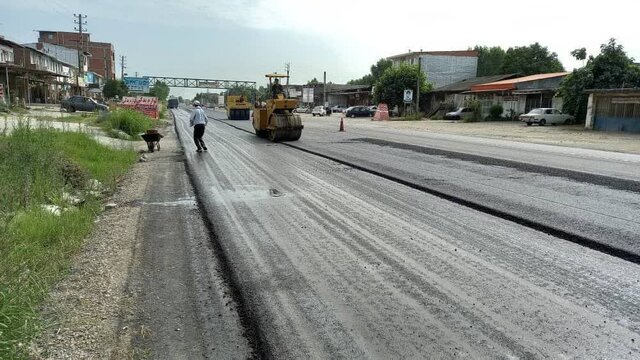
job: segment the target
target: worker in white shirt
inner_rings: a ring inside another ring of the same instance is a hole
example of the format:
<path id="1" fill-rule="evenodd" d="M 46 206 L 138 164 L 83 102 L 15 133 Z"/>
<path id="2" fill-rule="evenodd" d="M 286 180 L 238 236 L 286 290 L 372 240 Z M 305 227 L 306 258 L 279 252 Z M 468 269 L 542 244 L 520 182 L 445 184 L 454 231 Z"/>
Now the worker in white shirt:
<path id="1" fill-rule="evenodd" d="M 193 104 L 195 108 L 192 112 L 190 118 L 190 126 L 194 127 L 194 141 L 197 148 L 197 152 L 207 151 L 208 150 L 202 138 L 204 134 L 206 125 L 208 124 L 208 119 L 199 101 L 195 100 Z"/>

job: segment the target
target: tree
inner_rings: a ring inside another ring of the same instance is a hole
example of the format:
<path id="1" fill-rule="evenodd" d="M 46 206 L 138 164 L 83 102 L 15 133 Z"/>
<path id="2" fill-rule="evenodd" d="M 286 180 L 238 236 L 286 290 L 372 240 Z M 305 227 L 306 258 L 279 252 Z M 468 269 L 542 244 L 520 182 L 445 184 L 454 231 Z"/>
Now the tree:
<path id="1" fill-rule="evenodd" d="M 121 98 L 128 94 L 128 89 L 126 85 L 122 81 L 118 80 L 107 80 L 102 90 L 104 97 L 108 99 L 112 99 L 116 97 Z"/>
<path id="2" fill-rule="evenodd" d="M 587 102 L 588 98 L 584 91 L 587 89 L 607 89 L 629 87 L 640 87 L 640 67 L 634 64 L 634 59 L 629 57 L 624 50 L 623 46 L 617 44 L 615 39 L 611 39 L 607 44 L 602 44 L 600 48 L 600 54 L 594 57 L 589 57 L 586 65 L 582 68 L 575 70 L 564 79 L 560 86 L 559 93 L 563 100 L 563 111 L 575 116 L 578 119 L 584 119 L 586 115 Z"/>
<path id="3" fill-rule="evenodd" d="M 157 97 L 160 101 L 166 101 L 170 91 L 169 86 L 162 82 L 156 82 L 150 90 L 149 95 Z"/>
<path id="4" fill-rule="evenodd" d="M 264 86 L 260 86 L 257 91 L 257 100 L 263 102 L 261 101 L 266 101 L 271 98 L 271 93 L 269 88 Z"/>
<path id="5" fill-rule="evenodd" d="M 349 81 L 348 84 L 353 85 L 366 85 L 371 86 L 375 85 L 385 71 L 393 65 L 392 60 L 382 58 L 377 61 L 378 62 L 370 67 L 370 74 L 365 75 L 361 78 Z"/>
<path id="6" fill-rule="evenodd" d="M 400 109 L 403 102 L 404 89 L 412 89 L 416 92 L 416 85 L 419 78 L 420 86 L 420 91 L 422 95 L 432 89 L 432 84 L 427 82 L 426 76 L 423 71 L 419 71 L 417 65 L 401 64 L 400 66 L 387 68 L 381 76 L 376 84 L 375 99 L 375 103 L 386 103 L 391 108 L 398 106 Z"/>
<path id="7" fill-rule="evenodd" d="M 477 76 L 479 77 L 503 74 L 503 67 L 506 54 L 505 50 L 498 46 L 489 47 L 485 46 L 476 46 L 472 49 L 478 52 L 478 57 Z"/>
<path id="8" fill-rule="evenodd" d="M 219 100 L 218 99 L 220 95 L 216 93 L 197 93 L 195 97 L 194 96 L 194 100 L 197 100 L 206 105 L 217 105 Z"/>
<path id="9" fill-rule="evenodd" d="M 542 46 L 537 42 L 531 45 L 520 47 L 511 47 L 506 52 L 502 69 L 502 73 L 506 74 L 515 73 L 521 74 L 524 76 L 543 73 L 563 72 L 564 68 L 558 59 L 557 54 L 553 52 L 549 52 L 548 48 Z"/>
<path id="10" fill-rule="evenodd" d="M 314 86 L 319 84 L 321 83 L 317 80 L 318 79 L 314 77 L 313 79 L 307 82 L 307 85 L 312 86 Z"/>
<path id="11" fill-rule="evenodd" d="M 577 60 L 585 60 L 587 56 L 586 48 L 582 47 L 584 48 L 579 48 L 572 51 L 571 52 L 570 54 Z"/>

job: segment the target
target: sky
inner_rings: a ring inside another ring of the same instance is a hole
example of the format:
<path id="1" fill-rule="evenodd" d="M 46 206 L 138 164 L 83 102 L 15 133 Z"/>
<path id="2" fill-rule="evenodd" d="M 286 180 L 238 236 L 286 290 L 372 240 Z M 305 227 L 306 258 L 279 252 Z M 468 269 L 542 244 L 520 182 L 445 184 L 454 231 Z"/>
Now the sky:
<path id="1" fill-rule="evenodd" d="M 284 72 L 285 63 L 291 63 L 291 83 L 305 83 L 314 77 L 322 81 L 323 71 L 327 71 L 327 81 L 342 83 L 367 74 L 371 65 L 381 58 L 411 51 L 464 50 L 475 45 L 510 47 L 527 45 L 538 42 L 557 54 L 568 71 L 583 64 L 571 58 L 570 51 L 584 46 L 589 54 L 597 54 L 600 45 L 615 37 L 630 55 L 640 62 L 640 43 L 638 39 L 637 15 L 640 5 L 631 0 L 610 0 L 597 6 L 581 1 L 540 0 L 532 2 L 493 0 L 459 0 L 455 2 L 418 0 L 377 1 L 371 0 L 114 0 L 0 0 L 0 34 L 11 40 L 22 43 L 36 42 L 38 30 L 74 31 L 73 13 L 87 14 L 87 27 L 93 41 L 114 43 L 117 58 L 125 54 L 128 74 L 257 81 L 259 85 L 266 85 L 264 74 L 272 72 Z M 172 95 L 190 97 L 203 90 L 171 88 Z"/>

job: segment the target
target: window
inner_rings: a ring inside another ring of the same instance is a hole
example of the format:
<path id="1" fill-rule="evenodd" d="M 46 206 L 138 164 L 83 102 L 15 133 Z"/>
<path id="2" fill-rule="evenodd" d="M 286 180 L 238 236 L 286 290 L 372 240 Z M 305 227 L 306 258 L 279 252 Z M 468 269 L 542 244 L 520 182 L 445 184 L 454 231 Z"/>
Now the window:
<path id="1" fill-rule="evenodd" d="M 552 110 L 551 109 L 547 109 L 546 111 L 545 109 L 545 114 L 552 114 Z"/>
<path id="2" fill-rule="evenodd" d="M 553 111 L 553 115 L 554 114 L 558 115 L 562 113 L 558 110 L 556 109 L 554 109 Z"/>
<path id="3" fill-rule="evenodd" d="M 53 34 L 48 34 L 48 36 L 47 36 L 49 40 L 53 40 Z"/>

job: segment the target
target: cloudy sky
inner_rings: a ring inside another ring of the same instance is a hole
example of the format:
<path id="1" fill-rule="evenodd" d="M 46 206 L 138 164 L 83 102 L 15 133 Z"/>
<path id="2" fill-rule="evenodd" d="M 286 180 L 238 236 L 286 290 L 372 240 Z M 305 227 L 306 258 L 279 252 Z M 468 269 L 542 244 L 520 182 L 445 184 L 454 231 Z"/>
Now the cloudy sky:
<path id="1" fill-rule="evenodd" d="M 580 65 L 568 53 L 575 48 L 586 47 L 590 54 L 597 53 L 600 44 L 613 37 L 623 44 L 630 56 L 640 60 L 640 46 L 637 16 L 639 7 L 634 0 L 610 0 L 596 7 L 581 1 L 540 0 L 533 2 L 490 0 L 427 1 L 413 0 L 380 1 L 376 0 L 169 0 L 0 0 L 0 33 L 17 42 L 34 42 L 37 38 L 36 30 L 73 31 L 73 13 L 87 14 L 88 28 L 93 41 L 113 42 L 118 56 L 127 55 L 128 74 L 177 76 L 263 81 L 266 72 L 284 72 L 284 63 L 291 63 L 292 83 L 302 83 L 315 77 L 321 80 L 323 71 L 327 71 L 328 81 L 342 83 L 366 74 L 370 65 L 380 58 L 413 50 L 464 50 L 477 44 L 504 47 L 528 45 L 537 41 L 555 52 L 568 70 Z M 172 94 L 189 96 L 196 91 L 172 89 Z"/>

